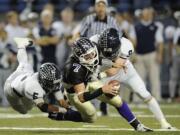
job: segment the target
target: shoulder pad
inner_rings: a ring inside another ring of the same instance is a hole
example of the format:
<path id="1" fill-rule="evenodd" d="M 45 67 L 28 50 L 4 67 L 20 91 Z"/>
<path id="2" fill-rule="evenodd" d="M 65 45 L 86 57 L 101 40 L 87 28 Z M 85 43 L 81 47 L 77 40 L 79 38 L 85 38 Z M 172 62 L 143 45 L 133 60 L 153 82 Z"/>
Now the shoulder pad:
<path id="1" fill-rule="evenodd" d="M 131 56 L 134 51 L 134 48 L 132 42 L 126 38 L 122 37 L 121 40 L 120 56 L 120 57 L 125 58 L 127 58 Z"/>

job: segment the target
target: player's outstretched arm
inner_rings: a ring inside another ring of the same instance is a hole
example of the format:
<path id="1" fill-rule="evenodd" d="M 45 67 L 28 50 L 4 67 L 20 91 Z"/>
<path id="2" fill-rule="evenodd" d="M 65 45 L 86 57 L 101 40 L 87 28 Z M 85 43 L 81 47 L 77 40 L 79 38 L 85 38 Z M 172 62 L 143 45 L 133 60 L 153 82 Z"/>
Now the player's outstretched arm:
<path id="1" fill-rule="evenodd" d="M 86 90 L 84 83 L 79 84 L 74 86 L 75 91 L 78 95 L 79 100 L 82 102 L 82 103 L 96 98 L 103 94 L 106 94 L 117 95 L 117 91 L 118 90 L 114 89 L 114 84 L 110 83 L 109 85 L 109 83 L 104 85 L 104 86 L 98 89 L 91 92 L 89 91 L 86 92 L 85 90 Z"/>
<path id="2" fill-rule="evenodd" d="M 61 108 L 57 106 L 43 102 L 42 103 L 38 103 L 37 106 L 42 112 L 47 112 L 45 113 L 54 112 L 64 112 L 62 113 L 66 112 L 66 109 L 65 108 Z"/>

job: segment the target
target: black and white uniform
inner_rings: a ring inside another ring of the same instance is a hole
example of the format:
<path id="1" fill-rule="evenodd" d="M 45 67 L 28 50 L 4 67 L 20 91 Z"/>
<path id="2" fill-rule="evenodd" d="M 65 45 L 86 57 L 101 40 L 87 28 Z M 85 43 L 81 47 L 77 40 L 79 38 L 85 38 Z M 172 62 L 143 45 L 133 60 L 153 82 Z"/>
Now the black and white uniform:
<path id="1" fill-rule="evenodd" d="M 123 69 L 119 70 L 119 72 L 115 75 L 111 77 L 104 78 L 102 81 L 105 82 L 112 80 L 118 80 L 123 83 L 131 87 L 133 91 L 139 95 L 139 96 L 145 100 L 149 100 L 147 99 L 151 98 L 151 95 L 146 88 L 144 83 L 142 79 L 140 77 L 132 64 L 128 59 L 133 51 L 134 51 L 133 46 L 133 45 L 128 42 L 128 39 L 122 37 L 121 40 L 121 46 L 119 54 L 119 57 L 122 57 L 127 59 L 126 63 L 127 69 L 127 73 L 125 73 Z M 100 70 L 100 72 L 111 67 L 112 67 L 112 61 L 108 60 L 103 60 L 106 61 L 106 64 L 104 64 L 102 63 Z M 98 47 L 98 45 L 99 35 L 95 35 L 91 37 L 90 40 L 96 43 Z"/>
<path id="2" fill-rule="evenodd" d="M 84 18 L 81 24 L 80 31 L 80 36 L 89 38 L 94 35 L 96 34 L 100 34 L 102 32 L 106 29 L 109 28 L 113 28 L 117 29 L 120 33 L 122 33 L 120 28 L 115 19 L 115 18 L 109 15 L 106 16 L 103 20 L 99 20 L 97 16 L 95 15 L 97 14 L 91 14 Z"/>
<path id="3" fill-rule="evenodd" d="M 10 104 L 13 108 L 15 110 L 19 112 L 20 113 L 25 114 L 30 110 L 32 109 L 34 103 L 35 104 L 41 103 L 45 102 L 44 99 L 47 95 L 47 94 L 44 90 L 39 83 L 38 78 L 38 73 L 34 73 L 32 67 L 29 63 L 21 63 L 21 61 L 18 67 L 8 78 L 5 83 L 4 88 L 5 94 Z M 63 99 L 63 95 L 61 91 L 62 90 L 60 90 L 53 93 L 56 99 L 58 100 Z M 60 89 L 64 88 L 62 87 L 62 85 Z"/>

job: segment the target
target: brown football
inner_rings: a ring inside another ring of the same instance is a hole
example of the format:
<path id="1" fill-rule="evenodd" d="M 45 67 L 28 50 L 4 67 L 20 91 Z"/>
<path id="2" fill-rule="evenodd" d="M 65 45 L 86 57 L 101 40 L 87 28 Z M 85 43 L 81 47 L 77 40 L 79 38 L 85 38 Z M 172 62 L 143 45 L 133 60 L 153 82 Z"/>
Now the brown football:
<path id="1" fill-rule="evenodd" d="M 120 84 L 120 82 L 116 80 L 112 80 L 107 83 L 109 84 L 113 84 L 115 86 L 119 86 Z"/>
<path id="2" fill-rule="evenodd" d="M 120 82 L 116 80 L 112 80 L 107 83 L 109 84 L 113 84 L 115 88 L 116 86 L 118 90 L 120 87 Z M 107 97 L 112 98 L 115 96 L 110 94 L 105 94 Z"/>

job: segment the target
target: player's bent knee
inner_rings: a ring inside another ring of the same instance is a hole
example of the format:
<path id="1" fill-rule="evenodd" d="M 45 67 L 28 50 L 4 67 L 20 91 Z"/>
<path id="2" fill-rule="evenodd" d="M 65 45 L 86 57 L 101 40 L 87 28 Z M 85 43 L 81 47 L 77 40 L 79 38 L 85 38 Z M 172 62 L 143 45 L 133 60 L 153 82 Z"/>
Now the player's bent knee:
<path id="1" fill-rule="evenodd" d="M 22 114 L 27 114 L 28 112 L 28 110 L 24 108 L 23 108 L 20 106 L 21 107 L 17 106 L 19 107 L 15 106 L 12 106 L 13 109 Z"/>
<path id="2" fill-rule="evenodd" d="M 85 122 L 90 123 L 94 123 L 97 119 L 97 114 L 95 113 L 91 114 L 93 115 L 89 115 L 83 116 L 84 123 Z"/>
<path id="3" fill-rule="evenodd" d="M 151 94 L 150 96 L 149 96 L 143 100 L 145 101 L 143 102 L 147 103 L 151 101 L 153 97 Z"/>
<path id="4" fill-rule="evenodd" d="M 151 94 L 148 90 L 145 90 L 139 93 L 135 93 L 145 102 L 147 102 L 152 99 L 152 95 Z"/>
<path id="5" fill-rule="evenodd" d="M 113 106 L 116 107 L 118 107 L 122 105 L 122 100 L 120 96 L 118 95 L 114 97 L 108 100 L 110 101 L 108 103 Z"/>
<path id="6" fill-rule="evenodd" d="M 19 113 L 23 114 L 27 114 L 29 112 L 26 110 L 18 110 Z"/>

